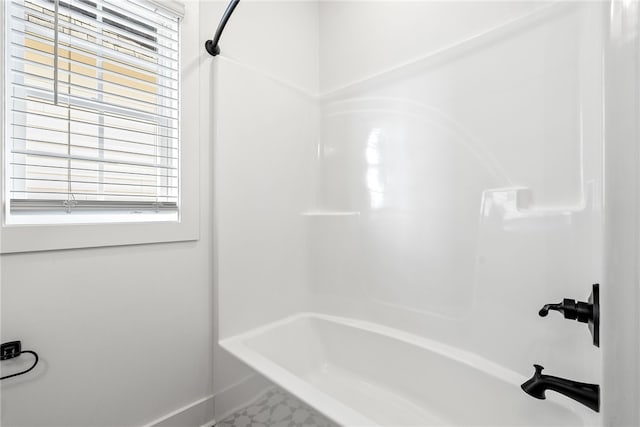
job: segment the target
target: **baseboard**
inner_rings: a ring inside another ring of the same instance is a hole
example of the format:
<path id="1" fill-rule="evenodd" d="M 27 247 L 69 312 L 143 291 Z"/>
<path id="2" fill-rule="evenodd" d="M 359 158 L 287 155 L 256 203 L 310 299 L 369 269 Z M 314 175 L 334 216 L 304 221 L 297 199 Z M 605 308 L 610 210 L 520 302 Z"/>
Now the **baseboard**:
<path id="1" fill-rule="evenodd" d="M 236 411 L 254 402 L 272 388 L 274 384 L 259 374 L 255 373 L 242 379 L 238 382 L 217 393 L 214 397 L 214 418 L 219 421 L 223 420 Z"/>
<path id="2" fill-rule="evenodd" d="M 197 400 L 174 411 L 144 426 L 145 427 L 190 427 L 213 426 L 214 422 L 212 419 L 214 412 L 214 396 L 212 395 Z"/>
<path id="3" fill-rule="evenodd" d="M 184 406 L 142 427 L 211 427 L 215 424 L 215 420 L 222 420 L 234 412 L 252 403 L 273 387 L 272 383 L 258 374 L 251 374 L 214 395 L 205 397 Z"/>

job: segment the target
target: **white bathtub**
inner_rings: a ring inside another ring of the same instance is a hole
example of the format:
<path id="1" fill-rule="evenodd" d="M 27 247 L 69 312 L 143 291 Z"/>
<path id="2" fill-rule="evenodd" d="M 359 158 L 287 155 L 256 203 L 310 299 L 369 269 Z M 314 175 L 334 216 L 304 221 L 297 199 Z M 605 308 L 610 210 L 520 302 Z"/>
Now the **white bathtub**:
<path id="1" fill-rule="evenodd" d="M 426 426 L 573 426 L 596 425 L 596 417 L 585 408 L 550 391 L 546 401 L 540 401 L 526 395 L 519 387 L 527 378 L 470 353 L 397 330 L 366 322 L 312 313 L 302 313 L 220 342 L 223 347 L 268 378 L 296 395 L 341 425 Z"/>

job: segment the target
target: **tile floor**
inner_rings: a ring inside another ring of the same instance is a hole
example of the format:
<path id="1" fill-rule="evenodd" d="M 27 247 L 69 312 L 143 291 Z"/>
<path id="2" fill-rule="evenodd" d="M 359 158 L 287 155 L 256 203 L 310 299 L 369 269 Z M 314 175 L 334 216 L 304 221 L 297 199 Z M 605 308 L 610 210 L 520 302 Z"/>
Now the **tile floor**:
<path id="1" fill-rule="evenodd" d="M 283 390 L 278 388 L 274 388 L 261 397 L 256 401 L 248 406 L 239 410 L 216 424 L 214 427 L 338 427 L 338 425 L 324 417 L 315 410 L 309 407 L 296 398 Z"/>

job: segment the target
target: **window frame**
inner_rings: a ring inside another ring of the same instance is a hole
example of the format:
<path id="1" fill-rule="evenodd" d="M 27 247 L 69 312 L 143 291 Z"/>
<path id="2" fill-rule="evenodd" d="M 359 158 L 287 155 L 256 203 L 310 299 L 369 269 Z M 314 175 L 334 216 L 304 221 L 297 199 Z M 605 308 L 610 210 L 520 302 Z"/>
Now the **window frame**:
<path id="1" fill-rule="evenodd" d="M 179 136 L 180 140 L 179 169 L 179 221 L 156 221 L 144 222 L 142 217 L 135 216 L 128 220 L 119 222 L 54 224 L 39 225 L 35 224 L 7 224 L 7 197 L 5 178 L 5 165 L 7 145 L 5 140 L 6 130 L 5 84 L 8 77 L 5 62 L 6 29 L 0 32 L 0 99 L 0 122 L 2 126 L 3 141 L 0 153 L 0 188 L 2 188 L 2 202 L 0 232 L 0 254 L 10 253 L 154 243 L 198 240 L 200 216 L 199 201 L 199 152 L 200 148 L 198 100 L 200 95 L 198 69 L 190 64 L 197 63 L 201 53 L 198 41 L 198 2 L 190 2 L 184 5 L 173 0 L 160 1 L 154 0 L 159 6 L 174 10 L 184 8 L 184 15 L 179 26 L 180 38 L 179 54 L 181 58 L 180 65 Z M 0 9 L 0 21 L 4 22 L 7 4 L 1 4 Z M 182 118 L 189 118 L 188 126 Z"/>
<path id="2" fill-rule="evenodd" d="M 122 113 L 123 106 L 119 103 L 113 104 L 109 102 L 102 104 L 97 111 L 92 99 L 86 99 L 86 95 L 61 93 L 64 100 L 74 98 L 73 105 L 70 109 L 75 114 L 92 112 L 100 123 L 114 117 L 125 115 L 142 124 L 159 124 L 155 145 L 161 151 L 155 152 L 163 158 L 154 161 L 161 167 L 155 169 L 157 174 L 155 191 L 157 196 L 155 200 L 143 199 L 136 195 L 132 196 L 134 200 L 116 200 L 108 195 L 106 200 L 100 200 L 105 185 L 118 185 L 101 180 L 103 169 L 107 175 L 115 173 L 104 169 L 105 163 L 96 163 L 97 170 L 95 195 L 92 188 L 81 188 L 76 200 L 76 192 L 71 191 L 71 183 L 77 181 L 68 174 L 66 178 L 69 184 L 65 201 L 60 197 L 63 193 L 48 198 L 36 196 L 28 192 L 22 193 L 24 197 L 16 196 L 13 192 L 16 187 L 34 185 L 34 181 L 43 181 L 27 174 L 28 165 L 9 168 L 9 159 L 7 159 L 6 184 L 11 187 L 4 190 L 11 195 L 9 206 L 5 206 L 9 211 L 6 223 L 18 224 L 98 223 L 109 222 L 126 222 L 132 211 L 136 211 L 135 222 L 160 221 L 175 221 L 178 217 L 178 176 L 169 172 L 171 168 L 178 172 L 176 156 L 179 148 L 179 141 L 176 137 L 179 123 L 174 115 L 177 110 L 173 100 L 178 101 L 170 92 L 178 94 L 178 88 L 169 88 L 160 73 L 158 81 L 163 83 L 156 85 L 156 113 L 134 109 L 127 109 Z M 173 62 L 172 54 L 180 54 L 177 50 L 162 51 L 163 43 L 157 41 L 156 37 L 167 39 L 169 35 L 147 23 L 136 21 L 136 17 L 127 18 L 126 13 L 120 14 L 125 23 L 117 23 L 99 12 L 93 13 L 93 8 L 97 11 L 103 8 L 113 15 L 119 15 L 118 11 L 111 9 L 112 5 L 90 0 L 77 0 L 90 6 L 87 10 L 63 3 L 66 13 L 61 10 L 62 24 L 64 28 L 85 28 L 94 33 L 98 43 L 98 29 L 111 33 L 113 25 L 123 31 L 121 35 L 114 33 L 108 36 L 116 39 L 120 37 L 127 38 L 127 32 L 138 39 L 130 39 L 129 43 L 149 38 L 157 48 L 158 59 L 162 68 L 170 72 L 176 69 L 170 64 L 162 63 L 164 57 Z M 51 57 L 51 66 L 69 75 L 70 79 L 85 80 L 87 70 L 76 70 L 72 74 L 70 68 L 81 63 L 91 67 L 90 61 L 95 61 L 94 68 L 95 76 L 89 75 L 90 83 L 96 83 L 96 88 L 87 87 L 87 91 L 95 91 L 98 104 L 104 96 L 123 96 L 114 92 L 114 85 L 113 76 L 120 78 L 133 77 L 124 70 L 116 74 L 114 67 L 125 67 L 118 59 L 109 58 L 111 49 L 115 46 L 103 50 L 100 46 L 91 49 L 93 43 L 87 39 L 87 45 L 73 46 L 64 41 L 66 32 L 63 30 L 59 37 L 55 37 L 54 41 L 60 39 L 61 56 L 64 66 L 56 66 L 56 58 Z M 34 55 L 31 45 L 41 43 L 41 38 L 46 38 L 50 27 L 45 23 L 41 33 L 30 26 L 27 32 L 23 27 L 14 32 L 12 27 L 8 32 L 7 46 L 16 44 L 25 46 L 24 52 L 25 60 L 15 64 L 25 68 L 33 61 L 39 63 L 37 59 L 26 60 L 28 54 Z M 12 86 L 17 80 L 21 93 L 21 99 L 28 107 L 30 96 L 34 96 L 36 109 L 41 99 L 50 95 L 54 100 L 56 95 L 45 92 L 35 84 L 20 84 L 21 79 L 26 79 L 29 74 L 24 72 L 14 75 L 10 72 Z M 37 20 L 53 11 L 44 7 L 43 13 L 36 4 L 34 9 L 26 4 L 29 0 L 22 0 L 25 13 L 30 13 Z M 92 137 L 98 144 L 98 149 L 103 146 L 105 140 L 107 129 Z M 83 92 L 87 83 L 71 82 L 62 82 Z M 15 129 L 10 126 L 6 129 L 8 144 L 15 135 Z M 90 136 L 81 132 L 69 131 L 71 138 Z M 72 166 L 71 162 L 67 162 L 67 172 L 83 174 Z M 32 128 L 24 123 L 18 132 L 28 134 Z M 33 119 L 32 113 L 27 112 L 17 121 Z M 146 34 L 136 30 L 133 26 L 143 27 L 149 30 Z M 81 161 L 84 155 L 73 155 L 73 162 Z M 7 118 L 12 124 L 11 111 L 15 110 L 15 106 L 7 112 Z M 105 70 L 111 77 L 102 81 L 102 74 Z M 184 12 L 177 10 L 169 14 L 182 16 Z M 43 69 L 41 65 L 36 65 L 35 75 Z M 18 0 L 9 0 L 7 5 L 8 9 L 13 9 L 9 2 L 21 2 Z M 79 57 L 72 61 L 67 57 L 75 54 Z M 91 182 L 85 182 L 80 178 L 80 187 Z M 63 181 L 59 178 L 52 180 L 63 185 Z M 103 91 L 103 83 L 112 90 Z M 10 153 L 15 153 L 15 139 Z M 36 31 L 35 39 L 27 34 Z M 48 0 L 52 8 L 56 7 L 52 0 Z M 134 134 L 129 138 L 135 138 L 136 130 L 131 130 Z M 126 160 L 119 165 L 130 165 Z M 137 65 L 129 64 L 135 69 L 140 69 Z M 135 95 L 128 94 L 123 98 L 128 98 Z M 45 127 L 57 127 L 55 123 Z M 98 64 L 105 60 L 104 67 Z M 44 120 L 49 120 L 45 111 Z M 46 138 L 40 143 L 49 143 Z M 153 62 L 142 66 L 153 66 Z M 75 148 L 85 147 L 83 143 Z M 25 154 L 32 150 L 25 148 Z M 61 160 L 65 158 L 52 154 Z M 94 162 L 89 157 L 86 162 Z M 126 24 L 130 20 L 132 27 Z M 37 81 L 43 81 L 38 75 Z M 33 129 L 39 129 L 40 123 Z M 29 139 L 24 139 L 26 146 Z M 57 136 L 61 131 L 55 130 Z M 52 173 L 49 167 L 46 172 Z M 137 86 L 134 90 L 142 90 Z M 137 188 L 133 187 L 118 187 L 121 188 Z M 155 49 L 150 44 L 149 49 Z M 8 64 L 14 64 L 11 59 Z M 53 121 L 59 123 L 58 118 Z M 132 164 L 138 162 L 137 158 Z M 54 85 L 54 91 L 58 89 Z M 83 177 L 89 180 L 93 178 Z M 145 187 L 151 187 L 146 183 Z M 149 103 L 148 99 L 143 102 Z"/>

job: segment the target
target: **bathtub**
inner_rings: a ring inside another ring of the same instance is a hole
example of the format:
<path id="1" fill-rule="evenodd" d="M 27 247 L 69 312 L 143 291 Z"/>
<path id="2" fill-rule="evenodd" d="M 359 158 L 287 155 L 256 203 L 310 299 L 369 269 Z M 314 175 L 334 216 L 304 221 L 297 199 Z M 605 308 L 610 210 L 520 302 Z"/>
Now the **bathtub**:
<path id="1" fill-rule="evenodd" d="M 549 391 L 545 402 L 526 396 L 519 387 L 525 377 L 471 353 L 398 330 L 363 321 L 313 313 L 301 313 L 221 341 L 221 346 L 271 380 L 317 409 L 340 425 L 369 426 L 578 426 L 597 425 L 597 417 L 573 401 Z"/>

